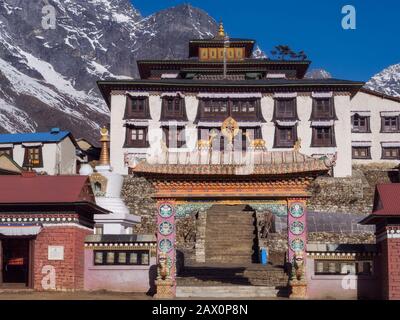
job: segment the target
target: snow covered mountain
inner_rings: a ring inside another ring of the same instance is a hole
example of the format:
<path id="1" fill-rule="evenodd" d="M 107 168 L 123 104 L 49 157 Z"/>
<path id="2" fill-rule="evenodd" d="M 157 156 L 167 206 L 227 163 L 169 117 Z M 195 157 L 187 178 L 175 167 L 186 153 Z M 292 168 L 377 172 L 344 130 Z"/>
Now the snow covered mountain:
<path id="1" fill-rule="evenodd" d="M 365 87 L 385 94 L 390 95 L 397 97 L 400 97 L 400 63 L 398 64 L 392 65 L 380 72 L 374 76 L 366 83 Z"/>
<path id="2" fill-rule="evenodd" d="M 148 17 L 143 17 L 127 0 L 0 0 L 0 132 L 27 132 L 47 129 L 56 126 L 73 131 L 75 137 L 84 137 L 95 142 L 98 138 L 98 128 L 108 123 L 109 119 L 108 110 L 96 87 L 96 80 L 110 78 L 131 78 L 137 76 L 136 59 L 162 58 L 183 58 L 187 56 L 187 43 L 190 39 L 210 37 L 217 31 L 217 22 L 205 12 L 189 5 L 182 5 L 158 12 Z M 55 29 L 44 28 L 42 23 L 48 12 L 42 8 L 49 4 L 55 8 Z"/>
<path id="3" fill-rule="evenodd" d="M 305 78 L 314 79 L 327 79 L 332 78 L 332 75 L 327 71 L 323 69 L 312 69 L 306 73 Z"/>

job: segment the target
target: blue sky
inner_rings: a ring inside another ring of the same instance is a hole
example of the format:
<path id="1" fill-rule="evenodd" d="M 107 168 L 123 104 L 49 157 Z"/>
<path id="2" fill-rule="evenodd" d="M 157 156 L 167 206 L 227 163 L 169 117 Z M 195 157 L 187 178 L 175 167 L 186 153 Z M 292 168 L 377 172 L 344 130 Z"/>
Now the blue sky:
<path id="1" fill-rule="evenodd" d="M 288 0 L 283 1 L 255 0 L 240 1 L 236 0 L 193 0 L 189 1 L 169 0 L 132 0 L 133 5 L 145 16 L 160 10 L 183 3 L 190 3 L 194 6 L 203 9 L 216 19 L 223 19 L 226 30 L 231 37 L 242 37 L 255 39 L 259 45 L 267 54 L 275 45 L 286 44 L 296 51 L 304 50 L 313 63 L 311 68 L 324 68 L 337 78 L 366 81 L 373 75 L 390 65 L 400 63 L 400 1 L 396 0 Z M 341 21 L 344 15 L 340 12 L 345 5 L 353 5 L 356 10 L 356 30 L 343 30 Z"/>

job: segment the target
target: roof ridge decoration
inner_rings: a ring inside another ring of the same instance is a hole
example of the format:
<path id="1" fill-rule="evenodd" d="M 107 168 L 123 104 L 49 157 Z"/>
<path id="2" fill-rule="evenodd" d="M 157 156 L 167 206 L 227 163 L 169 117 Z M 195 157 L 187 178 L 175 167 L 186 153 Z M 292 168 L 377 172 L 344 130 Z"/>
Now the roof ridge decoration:
<path id="1" fill-rule="evenodd" d="M 198 150 L 194 152 L 182 153 L 169 153 L 169 159 L 163 159 L 167 161 L 154 161 L 144 160 L 131 167 L 133 173 L 148 175 L 170 175 L 174 176 L 185 175 L 214 175 L 231 176 L 240 175 L 244 176 L 265 175 L 280 175 L 310 173 L 327 173 L 334 164 L 333 159 L 323 158 L 318 159 L 299 153 L 299 147 L 295 147 L 297 148 L 290 151 L 269 151 L 257 149 L 251 150 L 246 153 L 245 161 L 235 161 L 235 151 L 224 151 L 226 152 L 212 151 L 217 155 L 216 160 L 224 159 L 227 154 L 229 159 L 234 161 L 222 162 L 213 162 L 210 156 L 203 162 L 201 156 L 208 152 L 208 150 Z"/>

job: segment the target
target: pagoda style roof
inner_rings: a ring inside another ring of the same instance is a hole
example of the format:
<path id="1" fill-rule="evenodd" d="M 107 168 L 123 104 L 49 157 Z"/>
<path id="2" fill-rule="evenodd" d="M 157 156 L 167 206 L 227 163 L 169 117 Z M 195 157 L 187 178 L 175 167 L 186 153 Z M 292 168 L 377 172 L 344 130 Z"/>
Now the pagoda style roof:
<path id="1" fill-rule="evenodd" d="M 190 178 L 196 177 L 201 179 L 207 176 L 208 177 L 212 176 L 232 178 L 267 176 L 298 175 L 305 176 L 315 176 L 327 173 L 330 168 L 329 160 L 325 159 L 318 159 L 307 156 L 296 151 L 261 151 L 255 154 L 253 161 L 249 164 L 243 163 L 237 164 L 233 163 L 229 164 L 205 164 L 200 162 L 192 161 L 189 163 L 153 163 L 146 161 L 139 162 L 131 171 L 138 175 L 163 177 L 168 176 L 173 179 L 186 176 Z"/>
<path id="2" fill-rule="evenodd" d="M 138 60 L 137 63 L 140 76 L 143 79 L 147 79 L 151 77 L 151 70 L 170 71 L 168 72 L 174 71 L 179 72 L 183 69 L 190 69 L 195 68 L 199 70 L 210 69 L 217 69 L 222 73 L 223 61 L 201 61 L 196 58 L 191 59 L 171 60 Z M 247 58 L 240 61 L 227 61 L 227 70 L 236 69 L 245 69 L 252 73 L 252 69 L 262 69 L 266 71 L 282 71 L 293 70 L 295 73 L 297 78 L 303 78 L 308 69 L 308 68 L 312 61 L 306 60 L 301 61 L 299 60 L 279 60 L 263 59 Z"/>
<path id="3" fill-rule="evenodd" d="M 109 80 L 97 81 L 100 90 L 109 107 L 110 107 L 111 93 L 112 90 L 119 90 L 128 91 L 126 90 L 173 92 L 179 91 L 184 92 L 224 92 L 251 92 L 264 93 L 287 92 L 295 92 L 304 91 L 308 92 L 317 91 L 335 91 L 348 92 L 355 95 L 365 83 L 353 81 L 336 79 L 272 79 L 250 80 L 206 80 L 184 79 L 164 79 L 162 80 Z"/>

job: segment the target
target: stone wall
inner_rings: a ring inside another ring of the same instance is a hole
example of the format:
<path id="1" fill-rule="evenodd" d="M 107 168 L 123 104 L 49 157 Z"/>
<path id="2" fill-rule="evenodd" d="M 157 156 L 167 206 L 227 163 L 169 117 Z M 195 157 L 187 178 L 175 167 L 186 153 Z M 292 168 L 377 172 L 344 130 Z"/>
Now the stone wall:
<path id="1" fill-rule="evenodd" d="M 140 234 L 154 234 L 157 229 L 157 208 L 156 201 L 152 199 L 152 197 L 154 190 L 150 182 L 144 178 L 131 175 L 125 177 L 121 193 L 121 196 L 130 210 L 130 213 L 141 217 L 141 223 L 135 226 L 133 232 Z"/>
<path id="2" fill-rule="evenodd" d="M 308 210 L 320 212 L 350 213 L 363 215 L 371 213 L 372 209 L 374 193 L 376 184 L 383 183 L 399 182 L 399 173 L 398 169 L 385 165 L 371 164 L 373 165 L 353 166 L 353 176 L 344 178 L 320 177 L 315 180 L 311 187 L 312 196 L 308 203 Z"/>

